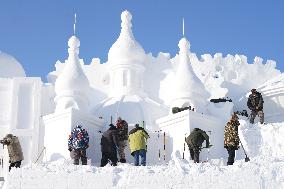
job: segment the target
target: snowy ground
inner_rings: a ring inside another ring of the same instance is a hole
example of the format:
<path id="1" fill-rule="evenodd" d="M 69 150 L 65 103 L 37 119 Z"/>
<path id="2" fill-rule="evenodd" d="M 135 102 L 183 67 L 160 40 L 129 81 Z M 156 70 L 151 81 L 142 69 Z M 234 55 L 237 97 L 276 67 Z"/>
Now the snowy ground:
<path id="1" fill-rule="evenodd" d="M 129 164 L 125 164 L 114 167 L 109 166 L 102 168 L 90 166 L 75 166 L 64 161 L 60 161 L 45 165 L 40 165 L 32 168 L 26 167 L 13 173 L 10 179 L 9 188 L 27 188 L 31 189 L 36 188 L 50 188 L 54 189 L 71 188 L 77 189 L 82 188 L 116 188 L 196 188 L 200 189 L 205 188 L 238 188 L 242 189 L 265 188 L 277 189 L 284 188 L 284 159 L 261 157 L 251 159 L 250 163 L 246 163 L 242 160 L 238 161 L 232 166 L 224 166 L 220 161 L 196 164 L 182 161 L 183 160 L 170 161 L 168 165 L 151 166 L 141 167 L 136 167 Z"/>
<path id="2" fill-rule="evenodd" d="M 241 119 L 240 136 L 250 156 L 251 162 L 245 162 L 242 156 L 243 152 L 240 149 L 237 154 L 238 159 L 233 166 L 225 166 L 227 160 L 211 160 L 207 163 L 196 164 L 179 159 L 172 160 L 167 164 L 154 165 L 143 167 L 138 167 L 128 164 L 120 164 L 116 167 L 107 166 L 103 168 L 96 166 L 74 166 L 69 161 L 61 160 L 54 162 L 38 165 L 29 165 L 22 168 L 13 170 L 10 175 L 7 188 L 26 188 L 30 189 L 37 188 L 50 188 L 54 189 L 71 188 L 124 188 L 191 188 L 206 189 L 210 188 L 255 189 L 253 188 L 270 189 L 280 189 L 284 188 L 284 147 L 283 140 L 284 130 L 283 123 L 278 123 L 263 125 L 252 125 Z"/>

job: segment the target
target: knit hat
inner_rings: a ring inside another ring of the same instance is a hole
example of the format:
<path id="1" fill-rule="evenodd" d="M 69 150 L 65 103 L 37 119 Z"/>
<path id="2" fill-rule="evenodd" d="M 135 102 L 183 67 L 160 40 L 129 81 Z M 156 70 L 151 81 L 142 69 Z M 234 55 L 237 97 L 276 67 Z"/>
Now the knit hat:
<path id="1" fill-rule="evenodd" d="M 252 94 L 253 93 L 256 92 L 256 89 L 251 89 Z"/>
<path id="2" fill-rule="evenodd" d="M 135 127 L 138 128 L 139 126 L 139 124 L 135 124 Z"/>
<path id="3" fill-rule="evenodd" d="M 109 126 L 112 127 L 116 127 L 111 123 Z"/>

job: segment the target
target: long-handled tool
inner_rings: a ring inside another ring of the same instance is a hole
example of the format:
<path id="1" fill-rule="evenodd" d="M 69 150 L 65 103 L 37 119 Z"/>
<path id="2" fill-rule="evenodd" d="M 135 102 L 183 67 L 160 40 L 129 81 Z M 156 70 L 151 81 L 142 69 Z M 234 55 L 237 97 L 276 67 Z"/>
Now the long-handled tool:
<path id="1" fill-rule="evenodd" d="M 166 159 L 166 135 L 164 131 L 163 135 L 163 139 L 164 151 L 164 162 Z"/>
<path id="2" fill-rule="evenodd" d="M 250 160 L 250 158 L 248 157 L 246 152 L 241 141 L 240 142 L 241 146 L 243 150 L 246 157 L 245 158 L 245 162 L 251 161 Z"/>
<path id="3" fill-rule="evenodd" d="M 183 149 L 183 160 L 185 157 L 185 150 L 186 146 L 185 148 L 186 139 L 186 135 L 188 134 L 185 134 L 184 144 Z"/>
<path id="4" fill-rule="evenodd" d="M 158 133 L 157 138 L 158 136 L 158 156 L 159 162 L 161 160 L 161 156 L 160 143 L 160 132 L 163 130 L 157 130 L 159 131 L 154 131 Z"/>

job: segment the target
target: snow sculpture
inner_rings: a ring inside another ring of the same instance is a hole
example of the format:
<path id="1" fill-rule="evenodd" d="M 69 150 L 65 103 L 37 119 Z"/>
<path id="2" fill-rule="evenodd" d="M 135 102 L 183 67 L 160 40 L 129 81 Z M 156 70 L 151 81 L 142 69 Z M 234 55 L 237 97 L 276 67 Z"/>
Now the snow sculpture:
<path id="1" fill-rule="evenodd" d="M 89 101 L 88 96 L 91 92 L 89 82 L 81 66 L 79 56 L 79 51 L 80 41 L 76 36 L 72 36 L 68 42 L 69 49 L 68 50 L 69 56 L 65 63 L 64 69 L 55 82 L 55 89 L 56 95 L 55 99 L 56 105 L 55 113 L 47 115 L 43 117 L 43 122 L 45 126 L 45 131 L 44 144 L 46 148 L 46 155 L 47 159 L 54 160 L 64 157 L 65 158 L 69 158 L 69 152 L 66 147 L 68 146 L 67 138 L 73 128 L 78 124 L 82 125 L 88 132 L 91 137 L 90 140 L 91 145 L 87 152 L 87 156 L 92 158 L 92 160 L 97 162 L 99 161 L 99 157 L 98 153 L 95 153 L 95 149 L 99 149 L 99 143 L 95 143 L 94 141 L 99 139 L 98 131 L 102 130 L 103 120 L 95 117 L 89 114 Z"/>
<path id="2" fill-rule="evenodd" d="M 179 107 L 190 106 L 195 108 L 199 112 L 204 112 L 207 98 L 209 98 L 209 94 L 205 89 L 203 84 L 195 74 L 192 68 L 189 57 L 189 52 L 190 44 L 188 40 L 184 37 L 180 40 L 178 45 L 180 49 L 179 54 L 179 64 L 176 71 L 173 83 L 174 83 L 172 101 L 170 105 L 172 107 Z"/>
<path id="3" fill-rule="evenodd" d="M 20 63 L 13 57 L 7 54 L 0 51 L 0 69 L 1 67 L 0 74 L 0 78 L 4 78 L 21 77 L 25 77 L 26 75 L 24 70 Z"/>
<path id="4" fill-rule="evenodd" d="M 80 41 L 76 36 L 72 36 L 68 42 L 69 49 L 68 50 L 69 56 L 65 64 L 64 69 L 57 79 L 55 83 L 55 88 L 56 96 L 55 100 L 56 104 L 56 108 L 55 112 L 69 108 L 73 108 L 78 110 L 87 111 L 88 109 L 88 93 L 90 89 L 89 82 L 81 67 L 79 57 L 79 51 Z"/>
<path id="5" fill-rule="evenodd" d="M 143 88 L 143 75 L 145 68 L 144 63 L 146 54 L 144 50 L 134 37 L 131 29 L 132 25 L 131 22 L 132 16 L 127 10 L 121 13 L 121 33 L 116 41 L 109 50 L 108 57 L 108 76 L 105 77 L 109 79 L 109 87 L 108 98 L 102 101 L 98 105 L 94 107 L 93 111 L 96 116 L 103 117 L 109 124 L 111 115 L 115 120 L 119 116 L 128 121 L 129 124 L 142 123 L 144 120 L 149 130 L 152 128 L 148 126 L 155 124 L 155 120 L 166 112 L 165 108 L 160 104 L 148 97 Z"/>

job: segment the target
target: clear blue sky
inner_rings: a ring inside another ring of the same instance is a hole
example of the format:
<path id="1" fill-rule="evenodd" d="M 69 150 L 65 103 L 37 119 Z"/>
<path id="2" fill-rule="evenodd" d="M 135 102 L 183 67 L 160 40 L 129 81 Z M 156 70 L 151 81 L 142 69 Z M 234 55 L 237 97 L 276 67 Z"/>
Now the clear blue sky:
<path id="1" fill-rule="evenodd" d="M 270 59 L 276 60 L 278 69 L 284 71 L 284 0 L 278 0 L 160 0 L 82 0 L 78 1 L 70 0 L 0 0 L 0 50 L 16 57 L 22 64 L 28 76 L 39 76 L 44 79 L 48 72 L 53 71 L 56 60 L 64 61 L 67 57 L 67 41 L 73 33 L 73 27 L 74 13 L 77 12 L 77 35 L 81 40 L 80 57 L 85 59 L 85 64 L 89 64 L 93 57 L 99 57 L 102 62 L 106 62 L 108 50 L 118 37 L 120 30 L 120 13 L 127 8 L 132 14 L 134 35 L 147 52 L 152 52 L 155 57 L 159 51 L 168 52 L 173 56 L 178 52 L 178 42 L 182 35 L 182 17 L 185 18 L 186 37 L 191 41 L 191 51 L 200 55 L 206 53 L 214 54 L 219 51 L 225 54 L 245 54 L 251 63 L 256 55 L 261 57 L 265 60 Z"/>

